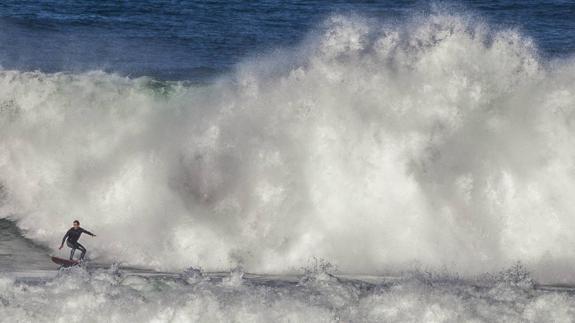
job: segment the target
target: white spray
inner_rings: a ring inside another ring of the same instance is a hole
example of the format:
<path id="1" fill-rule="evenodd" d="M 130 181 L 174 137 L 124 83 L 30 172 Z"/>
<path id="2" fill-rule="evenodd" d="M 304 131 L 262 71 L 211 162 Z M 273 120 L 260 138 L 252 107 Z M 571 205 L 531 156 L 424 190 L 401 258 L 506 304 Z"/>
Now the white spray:
<path id="1" fill-rule="evenodd" d="M 511 30 L 494 31 L 463 17 L 438 14 L 400 26 L 384 26 L 358 18 L 334 16 L 299 48 L 238 65 L 237 71 L 206 87 L 154 82 L 144 78 L 133 80 L 99 72 L 74 75 L 0 71 L 0 178 L 3 199 L 0 216 L 14 218 L 29 237 L 54 248 L 74 218 L 99 236 L 86 242 L 94 257 L 118 259 L 125 263 L 167 269 L 201 266 L 209 270 L 224 269 L 239 263 L 252 272 L 279 272 L 298 268 L 315 256 L 328 260 L 347 272 L 375 273 L 416 263 L 471 273 L 499 268 L 519 259 L 542 271 L 575 263 L 575 202 L 575 178 L 573 138 L 575 111 L 575 65 L 572 60 L 553 65 L 542 62 L 530 40 Z M 566 275 L 558 269 L 548 275 Z"/>

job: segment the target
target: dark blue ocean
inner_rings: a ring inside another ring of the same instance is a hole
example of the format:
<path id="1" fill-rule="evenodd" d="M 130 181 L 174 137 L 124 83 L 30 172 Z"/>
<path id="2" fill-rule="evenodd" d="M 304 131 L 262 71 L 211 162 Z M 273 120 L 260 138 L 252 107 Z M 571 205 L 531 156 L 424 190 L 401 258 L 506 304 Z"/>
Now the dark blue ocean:
<path id="1" fill-rule="evenodd" d="M 7 1 L 0 3 L 0 64 L 4 69 L 39 70 L 47 72 L 101 70 L 132 76 L 147 76 L 167 80 L 202 80 L 229 70 L 244 58 L 260 55 L 278 48 L 295 45 L 320 26 L 326 18 L 335 14 L 353 14 L 389 23 L 432 14 L 437 11 L 449 12 L 472 17 L 495 28 L 512 28 L 533 39 L 542 55 L 552 58 L 571 55 L 575 49 L 575 3 L 571 1 L 471 1 L 435 2 L 421 1 L 180 1 Z"/>

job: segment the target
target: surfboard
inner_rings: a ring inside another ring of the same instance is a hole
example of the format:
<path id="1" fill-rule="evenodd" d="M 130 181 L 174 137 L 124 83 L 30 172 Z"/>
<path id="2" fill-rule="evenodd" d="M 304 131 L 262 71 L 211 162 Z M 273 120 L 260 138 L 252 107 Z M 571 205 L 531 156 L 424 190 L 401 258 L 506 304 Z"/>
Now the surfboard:
<path id="1" fill-rule="evenodd" d="M 79 262 L 75 260 L 70 260 L 52 256 L 51 259 L 54 263 L 61 265 L 65 267 L 69 267 L 80 264 L 79 263 Z"/>

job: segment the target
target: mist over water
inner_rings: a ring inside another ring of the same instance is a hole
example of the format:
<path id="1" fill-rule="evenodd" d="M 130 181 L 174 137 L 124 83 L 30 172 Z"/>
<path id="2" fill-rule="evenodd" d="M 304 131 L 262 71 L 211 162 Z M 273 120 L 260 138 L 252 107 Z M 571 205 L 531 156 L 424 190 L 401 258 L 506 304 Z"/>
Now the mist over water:
<path id="1" fill-rule="evenodd" d="M 399 24 L 385 24 L 358 16 L 334 15 L 308 36 L 302 44 L 238 64 L 235 71 L 204 87 L 142 78 L 133 79 L 97 71 L 78 74 L 0 70 L 0 217 L 14 219 L 29 238 L 55 249 L 71 221 L 78 218 L 84 227 L 99 235 L 95 240 L 83 239 L 94 258 L 159 269 L 179 270 L 194 264 L 208 270 L 226 269 L 240 264 L 249 271 L 263 273 L 295 271 L 315 257 L 323 258 L 348 273 L 382 273 L 420 265 L 471 274 L 499 269 L 521 259 L 543 280 L 572 281 L 574 212 L 571 196 L 575 189 L 572 142 L 575 101 L 575 62 L 570 58 L 555 62 L 540 58 L 535 44 L 516 30 L 492 28 L 467 16 L 438 13 Z"/>

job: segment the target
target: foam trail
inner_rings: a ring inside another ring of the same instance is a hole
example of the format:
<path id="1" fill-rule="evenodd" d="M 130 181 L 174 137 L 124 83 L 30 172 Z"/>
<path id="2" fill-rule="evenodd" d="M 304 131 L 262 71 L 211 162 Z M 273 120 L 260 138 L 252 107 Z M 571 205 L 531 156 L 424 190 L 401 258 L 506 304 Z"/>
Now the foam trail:
<path id="1" fill-rule="evenodd" d="M 471 273 L 492 270 L 521 259 L 549 280 L 572 279 L 562 266 L 573 265 L 575 240 L 572 197 L 575 190 L 572 143 L 575 96 L 573 60 L 551 65 L 539 58 L 531 41 L 512 30 L 493 31 L 484 25 L 461 16 L 435 14 L 403 25 L 382 25 L 356 17 L 333 16 L 298 49 L 271 54 L 266 59 L 240 64 L 236 72 L 208 86 L 192 87 L 179 83 L 157 83 L 145 78 L 133 80 L 98 72 L 73 75 L 1 71 L 0 76 L 0 181 L 4 191 L 1 216 L 14 218 L 29 237 L 55 247 L 71 220 L 79 218 L 87 228 L 99 234 L 98 240 L 85 240 L 93 255 L 156 268 L 184 268 L 191 264 L 219 270 L 240 263 L 249 271 L 272 272 L 297 269 L 315 255 L 338 265 L 341 271 L 375 273 L 416 263 Z"/>

